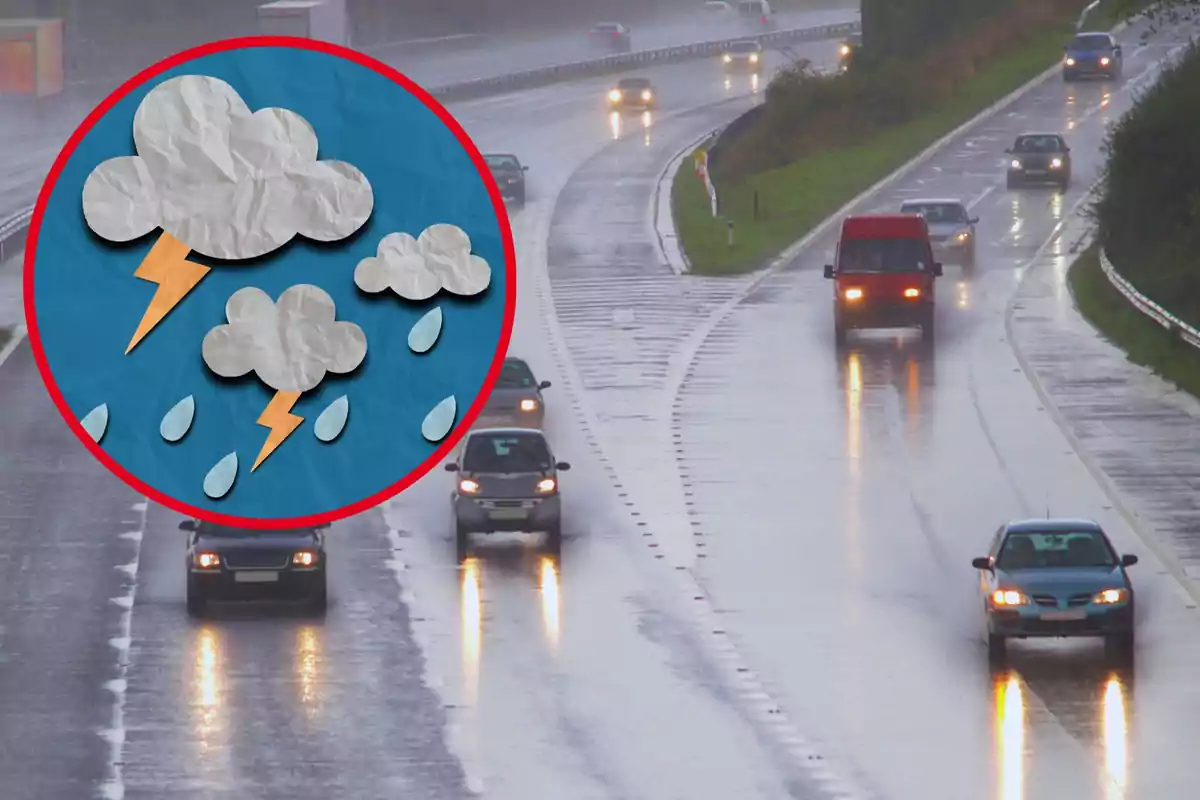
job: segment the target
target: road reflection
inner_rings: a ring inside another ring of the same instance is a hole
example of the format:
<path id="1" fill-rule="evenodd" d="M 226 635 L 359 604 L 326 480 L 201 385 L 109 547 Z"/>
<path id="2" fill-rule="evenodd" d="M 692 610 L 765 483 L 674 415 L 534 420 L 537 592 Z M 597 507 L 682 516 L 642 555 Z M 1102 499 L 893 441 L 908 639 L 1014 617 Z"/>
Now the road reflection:
<path id="1" fill-rule="evenodd" d="M 971 304 L 970 289 L 969 282 L 960 280 L 956 283 L 955 296 L 955 304 L 956 308 L 964 310 L 969 309 Z"/>
<path id="2" fill-rule="evenodd" d="M 561 602 L 559 577 L 557 565 L 553 559 L 547 556 L 542 556 L 540 560 L 540 590 L 542 609 L 543 627 L 546 638 L 552 650 L 557 650 L 561 634 Z"/>
<path id="3" fill-rule="evenodd" d="M 478 700 L 482 637 L 482 606 L 479 562 L 477 558 L 471 557 L 463 561 L 462 566 L 460 613 L 461 635 L 461 652 L 464 689 L 468 705 L 474 706 Z"/>
<path id="4" fill-rule="evenodd" d="M 320 635 L 315 627 L 303 624 L 296 633 L 295 669 L 298 682 L 299 702 L 309 720 L 317 715 L 322 699 L 320 691 L 320 669 L 322 665 L 322 659 Z"/>
<path id="5" fill-rule="evenodd" d="M 626 115 L 619 111 L 610 111 L 608 119 L 611 138 L 618 141 L 623 136 L 627 124 Z M 643 130 L 644 145 L 649 146 L 651 142 L 651 129 L 654 123 L 654 117 L 652 112 L 647 110 L 640 113 L 637 118 L 638 123 L 633 123 L 635 127 L 639 122 Z"/>
<path id="6" fill-rule="evenodd" d="M 1106 800 L 1125 800 L 1128 783 L 1128 730 L 1125 686 L 1120 676 L 1114 673 L 1110 675 L 1105 683 L 1102 707 L 1102 722 L 1104 735 Z"/>
<path id="7" fill-rule="evenodd" d="M 1017 675 L 1012 672 L 1003 672 L 993 676 L 993 688 L 997 781 L 996 800 L 1024 800 L 1025 765 L 1026 712 L 1023 688 Z"/>
<path id="8" fill-rule="evenodd" d="M 192 722 L 199 759 L 203 762 L 208 760 L 224 744 L 221 740 L 225 731 L 225 711 L 223 707 L 223 698 L 225 675 L 220 634 L 215 628 L 206 625 L 196 629 L 190 684 Z"/>

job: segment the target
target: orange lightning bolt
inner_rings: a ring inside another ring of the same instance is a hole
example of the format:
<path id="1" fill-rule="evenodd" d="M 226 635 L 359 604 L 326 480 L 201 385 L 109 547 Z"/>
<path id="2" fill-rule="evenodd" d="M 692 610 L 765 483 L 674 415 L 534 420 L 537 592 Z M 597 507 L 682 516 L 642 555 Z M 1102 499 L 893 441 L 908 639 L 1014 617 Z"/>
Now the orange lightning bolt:
<path id="1" fill-rule="evenodd" d="M 284 442 L 304 420 L 300 417 L 289 412 L 301 396 L 300 392 L 277 391 L 257 420 L 257 424 L 268 428 L 270 432 L 251 470 L 252 472 Z"/>
<path id="2" fill-rule="evenodd" d="M 163 320 L 166 316 L 198 283 L 209 272 L 211 268 L 186 260 L 191 251 L 188 246 L 164 231 L 135 271 L 135 277 L 158 284 L 158 288 L 151 300 L 125 352 L 129 354 L 146 335 Z"/>

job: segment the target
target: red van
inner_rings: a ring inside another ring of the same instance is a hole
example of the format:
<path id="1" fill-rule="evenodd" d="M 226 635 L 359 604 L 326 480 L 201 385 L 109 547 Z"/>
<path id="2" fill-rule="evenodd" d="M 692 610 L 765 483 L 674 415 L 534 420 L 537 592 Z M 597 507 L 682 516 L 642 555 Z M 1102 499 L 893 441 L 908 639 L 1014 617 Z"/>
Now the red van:
<path id="1" fill-rule="evenodd" d="M 932 340 L 934 327 L 934 280 L 943 274 L 942 265 L 934 261 L 926 219 L 917 214 L 882 214 L 846 217 L 843 224 L 834 264 L 825 266 L 825 278 L 835 281 L 834 303 L 835 337 L 839 344 L 844 343 L 848 329 L 870 328 L 920 327 L 926 340 Z"/>

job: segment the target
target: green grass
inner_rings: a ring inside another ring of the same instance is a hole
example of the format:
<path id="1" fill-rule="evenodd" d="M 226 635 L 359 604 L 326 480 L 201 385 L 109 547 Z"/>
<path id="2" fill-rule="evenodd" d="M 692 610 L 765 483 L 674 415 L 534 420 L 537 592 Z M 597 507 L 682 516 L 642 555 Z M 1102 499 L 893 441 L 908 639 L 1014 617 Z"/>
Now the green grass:
<path id="1" fill-rule="evenodd" d="M 1100 265 L 1097 245 L 1092 246 L 1079 257 L 1069 269 L 1068 282 L 1077 304 L 1085 318 L 1115 345 L 1125 351 L 1132 362 L 1143 366 L 1195 396 L 1200 397 L 1200 350 L 1187 345 L 1137 310 L 1109 282 Z"/>

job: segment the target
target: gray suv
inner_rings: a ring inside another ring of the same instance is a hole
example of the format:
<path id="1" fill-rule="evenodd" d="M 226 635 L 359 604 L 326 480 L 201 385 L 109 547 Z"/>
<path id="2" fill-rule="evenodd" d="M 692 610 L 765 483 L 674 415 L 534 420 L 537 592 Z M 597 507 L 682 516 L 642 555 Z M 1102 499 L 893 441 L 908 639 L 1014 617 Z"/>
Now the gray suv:
<path id="1" fill-rule="evenodd" d="M 561 550 L 561 504 L 558 472 L 570 470 L 569 463 L 557 462 L 542 431 L 525 428 L 485 428 L 469 431 L 461 447 L 459 461 L 447 463 L 444 470 L 458 474 L 451 500 L 455 522 L 457 551 L 460 559 L 468 555 L 471 535 L 501 532 L 540 532 L 545 534 L 545 546 L 555 554 Z"/>

